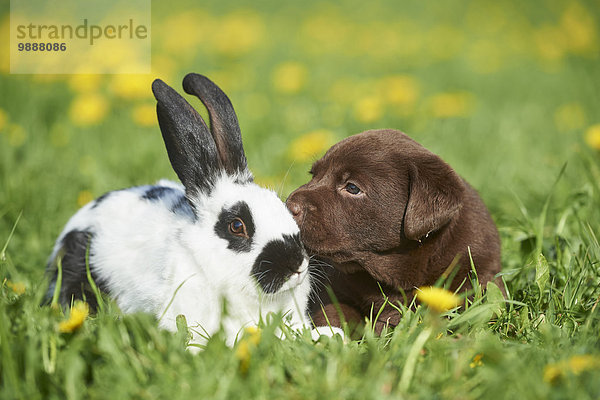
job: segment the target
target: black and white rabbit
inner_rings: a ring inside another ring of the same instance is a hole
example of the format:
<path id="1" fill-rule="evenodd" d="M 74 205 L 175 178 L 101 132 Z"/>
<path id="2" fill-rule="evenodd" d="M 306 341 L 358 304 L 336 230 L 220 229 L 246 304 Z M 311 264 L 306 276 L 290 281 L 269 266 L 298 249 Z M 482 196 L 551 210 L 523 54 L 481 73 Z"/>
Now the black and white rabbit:
<path id="1" fill-rule="evenodd" d="M 210 118 L 210 129 L 192 106 L 173 89 L 157 78 L 151 87 L 157 102 L 158 121 L 172 166 L 183 185 L 161 179 L 156 185 L 136 187 L 110 192 L 83 207 L 69 221 L 57 240 L 48 265 L 51 281 L 47 297 L 52 296 L 57 284 L 58 258 L 61 262 L 62 276 L 59 301 L 66 306 L 74 299 L 85 298 L 94 309 L 97 305 L 86 275 L 86 261 L 97 286 L 114 299 L 124 313 L 147 312 L 160 318 L 159 326 L 175 331 L 177 315 L 184 314 L 193 333 L 192 342 L 203 343 L 205 334 L 213 334 L 222 322 L 228 343 L 232 343 L 245 325 L 254 325 L 269 312 L 285 312 L 291 327 L 298 328 L 305 326 L 309 292 L 308 259 L 299 239 L 299 230 L 290 213 L 274 192 L 254 184 L 252 174 L 248 169 L 237 118 L 228 97 L 208 78 L 197 74 L 188 74 L 183 81 L 184 92 L 197 96 L 207 108 Z M 222 315 L 222 304 L 226 304 L 226 314 Z"/>

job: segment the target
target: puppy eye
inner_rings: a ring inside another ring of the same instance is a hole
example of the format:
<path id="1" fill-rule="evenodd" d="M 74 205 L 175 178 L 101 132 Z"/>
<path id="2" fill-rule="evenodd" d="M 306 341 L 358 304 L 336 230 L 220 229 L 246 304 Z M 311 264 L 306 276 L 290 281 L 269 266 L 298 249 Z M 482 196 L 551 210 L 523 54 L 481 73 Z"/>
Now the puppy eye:
<path id="1" fill-rule="evenodd" d="M 348 193 L 355 195 L 356 195 L 362 192 L 361 191 L 359 187 L 352 183 L 348 183 L 344 188 Z"/>
<path id="2" fill-rule="evenodd" d="M 230 222 L 229 227 L 229 232 L 234 235 L 237 236 L 247 237 L 246 227 L 244 223 L 241 219 L 237 218 Z"/>

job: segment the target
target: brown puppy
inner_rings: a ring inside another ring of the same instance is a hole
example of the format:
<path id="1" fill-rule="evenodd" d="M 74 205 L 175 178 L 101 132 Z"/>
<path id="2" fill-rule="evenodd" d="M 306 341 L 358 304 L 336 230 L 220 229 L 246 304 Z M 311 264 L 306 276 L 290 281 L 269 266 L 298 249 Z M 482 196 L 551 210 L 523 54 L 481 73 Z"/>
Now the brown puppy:
<path id="1" fill-rule="evenodd" d="M 467 277 L 470 270 L 469 247 L 480 283 L 484 286 L 500 271 L 500 245 L 497 229 L 480 197 L 449 165 L 401 132 L 394 130 L 372 130 L 348 138 L 334 145 L 311 169 L 312 180 L 292 193 L 287 200 L 287 205 L 300 227 L 302 240 L 309 251 L 335 268 L 322 268 L 346 321 L 357 322 L 370 315 L 375 315 L 384 303 L 382 290 L 392 303 L 411 301 L 415 288 L 435 283 L 458 255 L 458 270 L 452 282 L 451 291 L 463 284 L 462 288 L 472 288 Z M 311 313 L 315 326 L 331 325 L 341 327 L 341 318 L 325 287 L 317 290 L 318 300 L 312 304 Z M 374 326 L 379 333 L 387 325 L 396 326 L 401 315 L 392 307 L 386 306 Z M 327 317 L 322 314 L 322 304 Z"/>

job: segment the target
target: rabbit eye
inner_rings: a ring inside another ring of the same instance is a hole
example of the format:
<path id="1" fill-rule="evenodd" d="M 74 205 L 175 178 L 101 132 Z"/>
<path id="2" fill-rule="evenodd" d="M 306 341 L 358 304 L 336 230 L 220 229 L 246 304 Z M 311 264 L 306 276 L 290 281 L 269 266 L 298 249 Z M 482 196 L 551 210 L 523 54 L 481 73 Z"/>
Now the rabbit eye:
<path id="1" fill-rule="evenodd" d="M 214 231 L 217 236 L 227 242 L 227 248 L 236 252 L 248 252 L 252 250 L 253 240 L 252 240 L 255 233 L 255 228 L 254 219 L 247 203 L 243 201 L 239 201 L 231 206 L 222 209 L 214 226 Z"/>
<path id="2" fill-rule="evenodd" d="M 244 223 L 241 219 L 237 218 L 232 221 L 231 221 L 229 225 L 229 229 L 230 233 L 234 235 L 239 236 L 247 237 L 246 227 Z"/>

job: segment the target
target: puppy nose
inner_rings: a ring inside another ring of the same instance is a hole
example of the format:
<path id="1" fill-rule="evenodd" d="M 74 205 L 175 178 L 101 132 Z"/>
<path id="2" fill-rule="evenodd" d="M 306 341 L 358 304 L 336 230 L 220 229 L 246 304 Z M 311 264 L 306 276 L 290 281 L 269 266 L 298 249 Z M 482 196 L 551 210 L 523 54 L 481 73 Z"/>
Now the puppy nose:
<path id="1" fill-rule="evenodd" d="M 292 214 L 295 220 L 300 220 L 303 213 L 303 209 L 301 205 L 297 203 L 292 201 L 288 201 L 286 205 Z"/>

